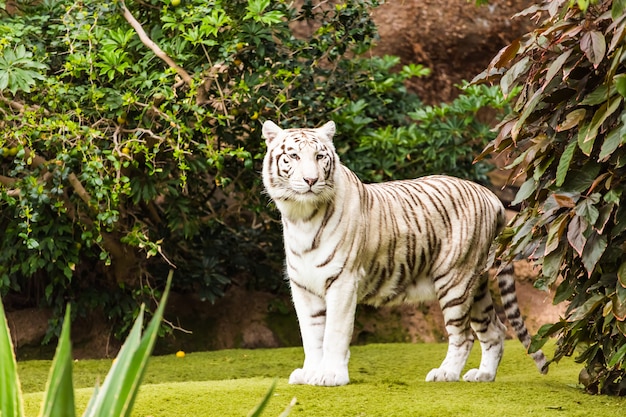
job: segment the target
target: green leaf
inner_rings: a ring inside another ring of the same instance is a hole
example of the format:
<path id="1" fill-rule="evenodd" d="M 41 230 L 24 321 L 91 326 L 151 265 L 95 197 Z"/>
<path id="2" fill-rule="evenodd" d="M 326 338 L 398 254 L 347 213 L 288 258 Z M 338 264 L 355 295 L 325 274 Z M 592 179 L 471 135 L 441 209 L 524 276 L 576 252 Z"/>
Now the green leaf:
<path id="1" fill-rule="evenodd" d="M 614 97 L 607 102 L 602 105 L 594 114 L 589 126 L 589 130 L 584 140 L 586 142 L 593 139 L 597 134 L 598 130 L 604 121 L 616 111 L 619 107 L 624 97 L 618 95 Z"/>
<path id="2" fill-rule="evenodd" d="M 527 71 L 531 64 L 530 57 L 526 56 L 511 67 L 500 80 L 500 86 L 504 95 L 506 96 L 512 91 L 515 86 L 515 82 L 520 75 Z"/>
<path id="3" fill-rule="evenodd" d="M 585 155 L 589 156 L 593 147 L 594 142 L 598 134 L 598 131 L 603 122 L 618 109 L 624 97 L 618 95 L 606 102 L 596 110 L 592 119 L 588 125 L 585 125 L 580 129 L 578 137 L 578 145 Z"/>
<path id="4" fill-rule="evenodd" d="M 603 196 L 603 200 L 607 203 L 614 204 L 619 204 L 622 192 L 622 190 L 617 190 L 613 189 L 609 191 Z"/>
<path id="5" fill-rule="evenodd" d="M 626 0 L 613 0 L 611 10 L 611 16 L 613 20 L 616 20 L 621 17 L 626 9 Z"/>
<path id="6" fill-rule="evenodd" d="M 603 302 L 607 298 L 603 295 L 597 293 L 592 295 L 580 306 L 573 311 L 568 318 L 568 320 L 575 321 L 588 319 L 588 315 L 594 312 Z"/>
<path id="7" fill-rule="evenodd" d="M 562 185 L 559 191 L 562 193 L 581 193 L 589 189 L 597 178 L 600 170 L 600 165 L 595 162 L 590 160 L 585 163 L 582 167 L 574 169 L 570 167 L 567 178 Z"/>
<path id="8" fill-rule="evenodd" d="M 281 22 L 284 16 L 284 15 L 281 11 L 276 10 L 265 13 L 259 18 L 260 22 L 264 23 L 269 25 L 279 23 Z"/>
<path id="9" fill-rule="evenodd" d="M 569 218 L 569 213 L 564 213 L 559 216 L 554 221 L 549 229 L 546 241 L 544 256 L 547 255 L 558 248 L 560 241 L 562 235 L 567 225 L 567 221 Z"/>
<path id="10" fill-rule="evenodd" d="M 621 145 L 623 133 L 623 126 L 620 124 L 612 130 L 606 135 L 601 147 L 599 156 L 598 157 L 598 161 L 603 162 L 608 159 L 617 148 Z"/>
<path id="11" fill-rule="evenodd" d="M 545 90 L 546 87 L 554 77 L 561 69 L 573 51 L 573 49 L 568 49 L 552 62 L 548 68 L 545 79 L 541 90 Z"/>
<path id="12" fill-rule="evenodd" d="M 567 146 L 563 152 L 560 159 L 557 167 L 556 178 L 556 184 L 558 187 L 562 186 L 564 182 L 569 169 L 570 164 L 576 149 L 577 141 L 573 139 Z"/>
<path id="13" fill-rule="evenodd" d="M 569 280 L 563 280 L 558 286 L 555 293 L 553 300 L 553 304 L 555 305 L 559 304 L 564 301 L 568 300 L 574 293 L 575 289 L 575 285 Z"/>
<path id="14" fill-rule="evenodd" d="M 614 77 L 614 80 L 617 92 L 623 97 L 626 97 L 626 74 L 619 74 Z"/>
<path id="15" fill-rule="evenodd" d="M 541 326 L 536 335 L 532 336 L 531 343 L 528 349 L 528 353 L 534 353 L 540 350 L 550 338 L 563 329 L 565 323 L 561 321 L 554 324 L 546 324 Z"/>
<path id="16" fill-rule="evenodd" d="M 625 289 L 626 287 L 626 261 L 620 265 L 620 266 L 617 273 L 619 282 Z"/>
<path id="17" fill-rule="evenodd" d="M 617 93 L 615 83 L 613 83 L 609 86 L 606 84 L 602 84 L 597 87 L 594 91 L 586 95 L 584 99 L 578 105 L 587 106 L 593 106 L 598 105 L 604 103 Z"/>
<path id="18" fill-rule="evenodd" d="M 556 130 L 559 132 L 571 129 L 572 128 L 578 126 L 578 125 L 582 119 L 583 121 L 587 111 L 583 108 L 578 109 L 574 110 L 567 114 L 564 121 L 557 126 Z"/>
<path id="19" fill-rule="evenodd" d="M 613 367 L 623 360 L 623 359 L 626 355 L 626 344 L 624 344 L 612 355 L 611 355 L 607 363 L 608 367 L 612 368 Z"/>
<path id="20" fill-rule="evenodd" d="M 584 266 L 587 271 L 589 276 L 592 274 L 597 264 L 605 250 L 607 246 L 607 236 L 601 235 L 594 231 L 588 238 L 583 251 L 582 257 L 582 261 Z"/>
<path id="21" fill-rule="evenodd" d="M 590 129 L 590 124 L 584 124 L 580 129 L 578 133 L 578 144 L 580 149 L 586 156 L 590 156 L 593 146 L 596 135 L 591 135 L 594 131 Z M 597 130 L 595 132 L 597 135 Z"/>
<path id="22" fill-rule="evenodd" d="M 70 336 L 71 321 L 70 316 L 70 305 L 68 305 L 66 311 L 61 334 L 49 376 L 45 393 L 45 398 L 42 407 L 41 416 L 46 417 L 66 416 L 71 417 L 75 416 L 75 409 L 72 373 L 72 360 Z"/>
<path id="23" fill-rule="evenodd" d="M 90 402 L 89 407 L 85 412 L 84 417 L 126 417 L 131 415 L 131 411 L 142 379 L 146 369 L 147 363 L 155 343 L 172 280 L 173 270 L 170 270 L 162 299 L 151 321 L 141 338 L 141 331 L 143 323 L 144 306 L 141 307 L 140 312 L 134 324 L 111 369 L 107 375 L 102 386 L 98 392 L 95 400 Z"/>
<path id="24" fill-rule="evenodd" d="M 517 121 L 513 127 L 511 131 L 511 135 L 513 139 L 516 139 L 520 132 L 523 127 L 524 123 L 528 117 L 532 114 L 538 104 L 542 101 L 543 97 L 543 91 L 539 89 L 532 96 L 524 106 L 522 112 Z"/>
<path id="25" fill-rule="evenodd" d="M 518 191 L 514 200 L 511 204 L 516 205 L 527 199 L 529 197 L 536 191 L 537 186 L 537 182 L 532 178 L 528 178 L 522 185 Z"/>
<path id="26" fill-rule="evenodd" d="M 548 287 L 554 283 L 557 279 L 559 275 L 562 263 L 566 252 L 563 247 L 552 252 L 543 258 L 542 263 L 542 274 L 545 279 L 545 286 Z"/>
<path id="27" fill-rule="evenodd" d="M 617 282 L 616 287 L 616 291 L 614 297 L 612 297 L 612 311 L 618 321 L 626 321 L 626 287 L 621 284 L 621 282 Z"/>
<path id="28" fill-rule="evenodd" d="M 19 378 L 17 372 L 17 366 L 9 329 L 1 299 L 0 300 L 0 417 L 22 417 L 24 414 Z"/>
<path id="29" fill-rule="evenodd" d="M 600 200 L 599 194 L 595 193 L 590 196 L 581 200 L 576 206 L 575 209 L 576 214 L 577 214 L 586 220 L 588 224 L 595 225 L 597 219 L 599 215 L 599 209 L 595 206 Z"/>

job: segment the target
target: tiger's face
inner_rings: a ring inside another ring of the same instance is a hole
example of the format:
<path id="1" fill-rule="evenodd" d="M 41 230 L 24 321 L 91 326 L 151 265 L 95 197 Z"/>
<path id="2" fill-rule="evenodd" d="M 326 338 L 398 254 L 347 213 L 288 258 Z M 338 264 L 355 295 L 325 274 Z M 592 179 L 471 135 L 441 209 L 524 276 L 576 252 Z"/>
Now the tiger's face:
<path id="1" fill-rule="evenodd" d="M 334 174 L 338 159 L 332 141 L 335 130 L 334 122 L 329 122 L 320 128 L 312 129 L 282 129 L 271 121 L 266 121 L 263 126 L 263 135 L 266 139 L 267 149 L 263 166 L 263 181 L 268 194 L 276 201 L 307 203 L 317 205 L 321 203 L 330 201 L 334 195 Z"/>

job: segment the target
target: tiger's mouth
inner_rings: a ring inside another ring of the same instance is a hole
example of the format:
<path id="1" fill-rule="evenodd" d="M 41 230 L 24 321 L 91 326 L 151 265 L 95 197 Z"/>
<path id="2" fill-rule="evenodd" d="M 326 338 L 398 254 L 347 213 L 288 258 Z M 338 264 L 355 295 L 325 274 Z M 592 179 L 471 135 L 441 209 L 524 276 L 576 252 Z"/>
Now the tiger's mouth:
<path id="1" fill-rule="evenodd" d="M 332 192 L 332 188 L 325 184 L 315 184 L 314 186 L 308 187 L 292 187 L 291 191 L 293 199 L 303 201 L 314 201 L 322 199 L 327 199 Z"/>
<path id="2" fill-rule="evenodd" d="M 316 191 L 311 188 L 307 190 L 294 190 L 296 194 L 300 195 L 301 196 L 311 196 L 311 197 L 319 195 L 322 192 L 318 190 Z"/>
<path id="3" fill-rule="evenodd" d="M 317 183 L 311 186 L 293 185 L 290 187 L 293 192 L 300 195 L 317 195 L 324 192 L 328 187 L 324 184 L 317 184 Z"/>

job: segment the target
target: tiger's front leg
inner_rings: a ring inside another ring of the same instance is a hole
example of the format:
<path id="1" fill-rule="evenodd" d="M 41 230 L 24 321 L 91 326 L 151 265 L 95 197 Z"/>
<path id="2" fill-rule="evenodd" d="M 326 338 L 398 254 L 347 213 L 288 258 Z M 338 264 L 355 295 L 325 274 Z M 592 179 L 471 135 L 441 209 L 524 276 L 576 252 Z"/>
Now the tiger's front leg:
<path id="1" fill-rule="evenodd" d="M 291 287 L 292 297 L 298 318 L 305 356 L 304 364 L 302 368 L 295 369 L 291 374 L 289 380 L 289 384 L 308 384 L 316 369 L 318 369 L 321 363 L 323 355 L 323 342 L 326 319 L 326 304 L 324 300 L 291 281 Z"/>
<path id="2" fill-rule="evenodd" d="M 288 382 L 292 384 L 303 384 L 327 386 L 334 386 L 345 385 L 349 383 L 348 363 L 349 357 L 349 346 L 352 335 L 356 305 L 356 288 L 353 283 L 336 280 L 327 290 L 325 300 L 299 287 L 292 285 L 292 294 L 300 326 L 305 354 L 304 367 L 293 371 Z"/>

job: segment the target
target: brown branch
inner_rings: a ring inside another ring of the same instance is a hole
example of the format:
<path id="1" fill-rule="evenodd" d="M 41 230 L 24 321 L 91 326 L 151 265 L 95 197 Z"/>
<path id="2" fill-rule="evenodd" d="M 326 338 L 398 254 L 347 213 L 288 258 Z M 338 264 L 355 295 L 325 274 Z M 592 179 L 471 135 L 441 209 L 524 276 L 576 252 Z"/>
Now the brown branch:
<path id="1" fill-rule="evenodd" d="M 5 97 L 0 93 L 0 102 L 4 103 L 12 109 L 19 112 L 19 113 L 23 113 L 28 108 L 24 104 L 8 99 Z M 42 107 L 35 105 L 34 105 L 30 107 L 36 111 L 40 109 Z M 50 114 L 47 110 L 43 109 L 43 114 L 47 116 Z"/>
<path id="2" fill-rule="evenodd" d="M 17 181 L 16 179 L 0 175 L 0 184 L 2 184 L 6 186 L 10 186 L 14 185 Z"/>
<path id="3" fill-rule="evenodd" d="M 93 207 L 90 203 L 91 197 L 84 187 L 80 181 L 74 173 L 70 173 L 68 176 L 68 179 L 74 190 L 78 195 L 89 207 Z"/>
<path id="4" fill-rule="evenodd" d="M 157 57 L 164 61 L 168 65 L 175 70 L 185 83 L 189 85 L 192 81 L 191 77 L 183 68 L 179 66 L 153 41 L 150 38 L 146 33 L 140 23 L 136 20 L 123 1 L 121 3 L 123 15 L 128 22 L 135 30 L 143 44 L 153 51 Z"/>
<path id="5" fill-rule="evenodd" d="M 0 100 L 14 110 L 18 110 L 16 111 L 21 112 L 24 110 L 24 105 L 6 98 L 4 96 L 0 95 Z"/>
<path id="6" fill-rule="evenodd" d="M 24 148 L 24 159 L 29 160 L 27 159 L 32 158 L 30 165 L 31 168 L 37 168 L 44 164 L 49 163 L 46 159 L 42 157 L 37 155 L 29 149 L 28 148 Z"/>

